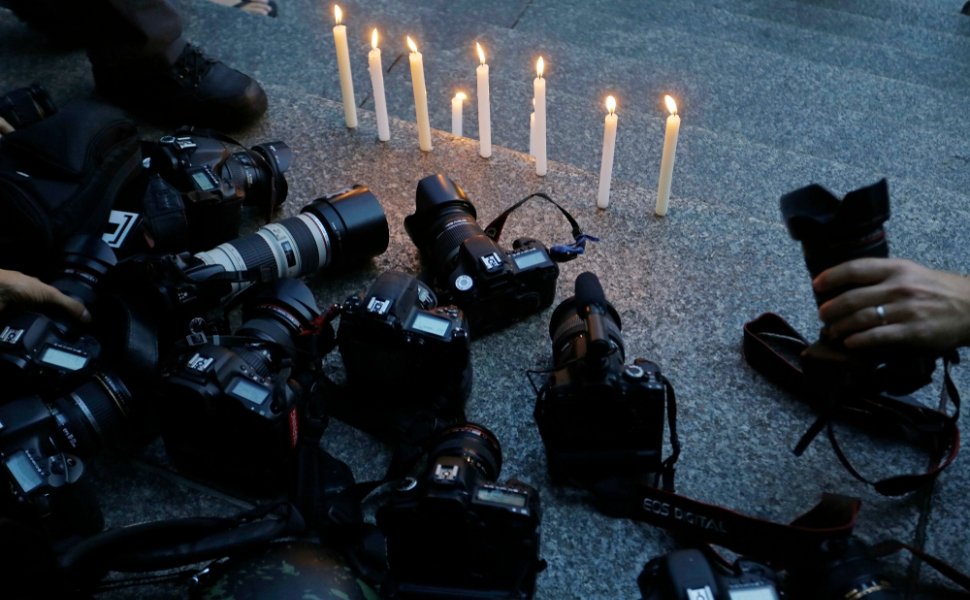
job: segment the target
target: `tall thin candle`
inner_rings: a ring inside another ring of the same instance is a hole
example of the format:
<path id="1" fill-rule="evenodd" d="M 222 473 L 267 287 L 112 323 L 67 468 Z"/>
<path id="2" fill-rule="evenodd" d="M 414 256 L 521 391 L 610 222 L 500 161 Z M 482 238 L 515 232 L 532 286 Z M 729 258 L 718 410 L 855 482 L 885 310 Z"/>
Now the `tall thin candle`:
<path id="1" fill-rule="evenodd" d="M 333 31 L 344 111 L 346 126 L 350 128 L 356 128 L 358 124 L 354 94 L 353 83 L 347 40 L 346 26 L 342 24 L 342 11 L 339 6 L 335 4 L 334 9 L 335 24 Z"/>
<path id="2" fill-rule="evenodd" d="M 476 48 L 481 64 L 476 68 L 478 120 L 480 144 L 480 156 L 487 158 L 492 154 L 491 143 L 490 102 L 489 75 L 489 67 L 486 63 L 484 51 L 480 44 L 476 42 Z"/>
<path id="3" fill-rule="evenodd" d="M 418 131 L 419 147 L 422 151 L 431 151 L 432 147 L 428 109 L 427 93 L 425 81 L 422 56 L 413 40 L 408 35 L 407 42 L 410 52 L 409 58 L 416 115 L 416 122 Z"/>
<path id="4" fill-rule="evenodd" d="M 543 77 L 544 69 L 544 58 L 539 57 L 536 64 L 537 76 L 534 81 L 535 123 L 535 153 L 536 175 L 545 176 L 547 172 L 546 141 L 547 126 L 546 115 L 546 83 Z"/>
<path id="5" fill-rule="evenodd" d="M 680 121 L 676 103 L 671 96 L 666 95 L 664 99 L 670 114 L 666 121 L 665 133 L 658 187 L 658 191 L 655 212 L 658 216 L 666 216 L 671 188 L 672 172 L 674 166 L 676 149 L 679 135 Z"/>
<path id="6" fill-rule="evenodd" d="M 608 113 L 605 119 L 603 144 L 597 206 L 605 209 L 609 205 L 615 146 L 617 131 L 618 117 L 615 112 L 616 108 L 616 99 L 612 96 L 608 96 L 606 103 Z"/>
<path id="7" fill-rule="evenodd" d="M 378 31 L 375 27 L 372 32 L 371 41 L 372 49 L 368 55 L 369 71 L 373 90 L 379 140 L 386 141 L 390 140 L 389 124 L 384 87 L 381 51 L 378 45 Z"/>

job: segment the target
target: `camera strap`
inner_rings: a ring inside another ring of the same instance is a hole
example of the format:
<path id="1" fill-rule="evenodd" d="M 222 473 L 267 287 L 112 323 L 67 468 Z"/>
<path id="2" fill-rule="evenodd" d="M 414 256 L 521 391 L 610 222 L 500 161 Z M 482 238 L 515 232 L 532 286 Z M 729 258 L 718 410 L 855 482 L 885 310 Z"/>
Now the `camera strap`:
<path id="1" fill-rule="evenodd" d="M 519 201 L 504 211 L 487 226 L 484 231 L 485 235 L 497 243 L 507 220 L 511 213 L 532 198 L 538 198 L 546 200 L 556 206 L 565 217 L 571 226 L 574 242 L 570 244 L 561 244 L 553 245 L 549 250 L 550 258 L 557 262 L 566 262 L 575 258 L 579 255 L 584 253 L 587 242 L 598 242 L 600 238 L 584 233 L 575 218 L 564 208 L 544 193 L 534 193 Z"/>
<path id="2" fill-rule="evenodd" d="M 801 354 L 810 344 L 780 316 L 772 313 L 765 313 L 744 325 L 743 351 L 747 362 L 769 380 L 791 392 L 818 412 L 819 416 L 794 448 L 795 455 L 800 455 L 817 435 L 824 430 L 838 459 L 853 477 L 870 485 L 881 494 L 888 496 L 904 495 L 933 481 L 958 455 L 960 443 L 958 420 L 960 404 L 959 394 L 950 374 L 950 366 L 960 360 L 954 351 L 943 358 L 944 374 L 940 397 L 940 410 L 929 408 L 909 397 L 883 394 L 839 393 L 826 397 L 806 393 Z M 932 457 L 934 466 L 922 473 L 905 474 L 872 481 L 862 475 L 851 463 L 836 439 L 833 425 L 835 421 L 844 422 L 882 434 L 890 433 L 928 451 Z M 944 411 L 949 404 L 953 407 L 952 415 Z"/>

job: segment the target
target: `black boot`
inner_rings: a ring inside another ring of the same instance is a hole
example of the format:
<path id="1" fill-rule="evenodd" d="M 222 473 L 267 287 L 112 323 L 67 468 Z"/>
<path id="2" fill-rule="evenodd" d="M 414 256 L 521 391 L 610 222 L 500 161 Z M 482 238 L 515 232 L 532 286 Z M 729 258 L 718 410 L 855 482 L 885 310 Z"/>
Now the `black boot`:
<path id="1" fill-rule="evenodd" d="M 107 67 L 93 64 L 93 73 L 98 92 L 108 100 L 152 122 L 170 126 L 191 125 L 223 130 L 235 130 L 251 124 L 266 112 L 267 102 L 265 93 L 258 82 L 246 75 L 204 55 L 197 47 L 187 44 L 173 65 L 134 63 Z"/>

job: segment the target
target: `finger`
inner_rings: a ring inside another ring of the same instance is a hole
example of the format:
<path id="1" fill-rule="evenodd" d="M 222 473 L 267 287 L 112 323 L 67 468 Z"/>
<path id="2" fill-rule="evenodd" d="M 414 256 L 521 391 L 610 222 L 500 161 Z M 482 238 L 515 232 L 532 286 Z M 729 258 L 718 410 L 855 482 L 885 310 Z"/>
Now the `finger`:
<path id="1" fill-rule="evenodd" d="M 866 329 L 845 337 L 843 342 L 847 349 L 861 349 L 894 346 L 912 346 L 913 338 L 911 327 L 904 323 L 891 323 L 887 325 Z"/>
<path id="2" fill-rule="evenodd" d="M 855 333 L 878 327 L 885 326 L 893 322 L 890 313 L 890 309 L 884 305 L 879 305 L 883 307 L 883 315 L 879 314 L 876 306 L 869 306 L 856 311 L 841 319 L 830 323 L 826 327 L 826 334 L 835 339 L 840 339 Z"/>
<path id="3" fill-rule="evenodd" d="M 893 299 L 889 290 L 881 285 L 870 286 L 850 289 L 839 295 L 823 303 L 818 310 L 819 317 L 824 323 L 831 324 L 848 317 L 866 308 L 872 308 L 879 305 L 888 305 Z"/>
<path id="4" fill-rule="evenodd" d="M 845 262 L 830 268 L 818 275 L 813 282 L 813 288 L 816 293 L 823 293 L 846 287 L 871 285 L 883 281 L 893 273 L 895 266 L 892 260 L 882 258 L 863 258 Z"/>
<path id="5" fill-rule="evenodd" d="M 84 304 L 64 294 L 55 288 L 51 286 L 38 282 L 38 284 L 31 289 L 30 294 L 31 298 L 27 298 L 39 303 L 61 307 L 66 311 L 74 318 L 82 322 L 90 322 L 91 316 Z"/>

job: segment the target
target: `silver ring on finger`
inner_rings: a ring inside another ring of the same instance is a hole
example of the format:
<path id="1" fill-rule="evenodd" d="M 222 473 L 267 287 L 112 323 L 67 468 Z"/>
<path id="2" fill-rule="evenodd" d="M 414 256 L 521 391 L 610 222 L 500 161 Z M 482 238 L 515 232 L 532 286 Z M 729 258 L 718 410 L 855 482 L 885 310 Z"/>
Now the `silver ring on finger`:
<path id="1" fill-rule="evenodd" d="M 884 306 L 880 304 L 874 307 L 877 316 L 879 320 L 879 325 L 882 326 L 886 325 L 888 322 L 886 314 L 886 311 Z"/>

